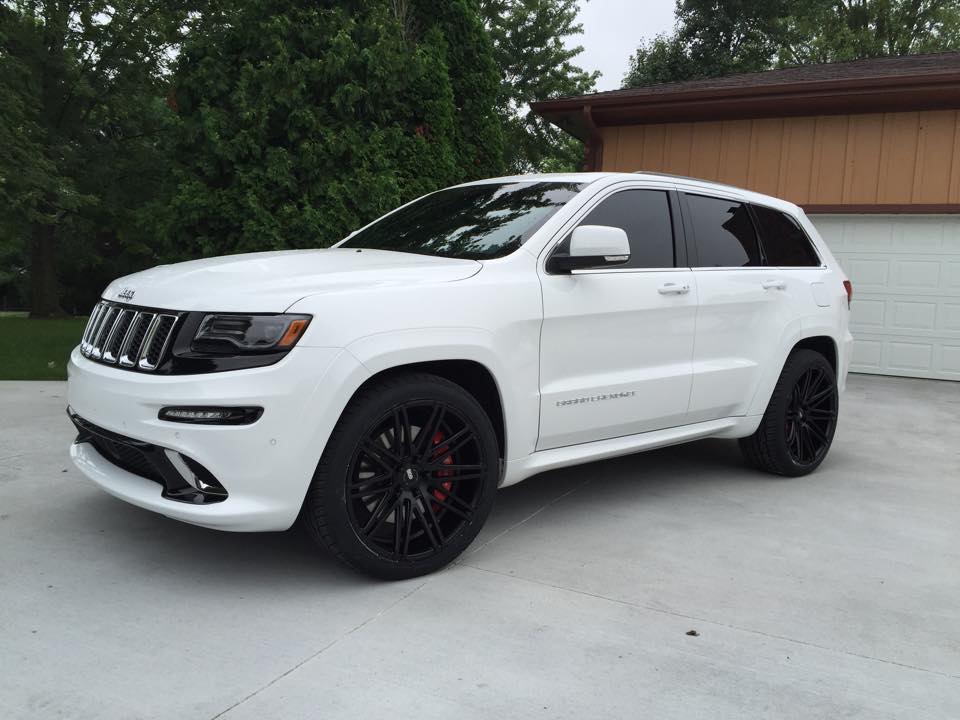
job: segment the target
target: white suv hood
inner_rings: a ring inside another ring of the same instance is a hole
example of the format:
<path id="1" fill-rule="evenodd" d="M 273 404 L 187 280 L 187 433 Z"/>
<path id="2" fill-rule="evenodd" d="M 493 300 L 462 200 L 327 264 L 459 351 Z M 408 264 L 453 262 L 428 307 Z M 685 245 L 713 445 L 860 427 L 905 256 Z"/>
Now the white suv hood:
<path id="1" fill-rule="evenodd" d="M 447 282 L 465 279 L 479 272 L 482 266 L 480 262 L 376 250 L 325 249 L 321 250 L 298 250 L 244 254 L 198 260 L 157 267 L 121 278 L 110 284 L 103 294 L 103 298 L 141 306 L 178 310 L 282 312 L 299 300 L 307 296 L 348 288 Z"/>

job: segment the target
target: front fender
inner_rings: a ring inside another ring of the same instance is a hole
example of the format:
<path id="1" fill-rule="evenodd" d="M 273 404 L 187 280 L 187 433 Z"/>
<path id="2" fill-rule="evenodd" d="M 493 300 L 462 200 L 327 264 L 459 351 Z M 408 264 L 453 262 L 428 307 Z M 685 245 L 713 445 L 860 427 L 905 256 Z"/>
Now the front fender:
<path id="1" fill-rule="evenodd" d="M 372 376 L 387 370 L 419 363 L 443 361 L 471 361 L 480 364 L 490 372 L 498 389 L 504 414 L 507 460 L 528 455 L 535 448 L 539 418 L 538 367 L 535 344 L 511 343 L 512 347 L 498 347 L 505 343 L 489 331 L 479 328 L 427 328 L 399 330 L 374 334 L 358 339 L 346 348 L 366 369 Z"/>

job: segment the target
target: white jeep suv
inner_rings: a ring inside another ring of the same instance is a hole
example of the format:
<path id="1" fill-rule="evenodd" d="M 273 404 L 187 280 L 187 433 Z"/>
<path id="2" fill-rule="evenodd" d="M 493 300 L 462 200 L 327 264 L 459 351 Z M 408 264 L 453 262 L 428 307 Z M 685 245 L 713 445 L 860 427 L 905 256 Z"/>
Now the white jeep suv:
<path id="1" fill-rule="evenodd" d="M 469 183 L 424 196 L 369 224 L 330 249 L 253 253 L 161 266 L 117 280 L 105 290 L 69 363 L 69 414 L 80 432 L 70 452 L 78 468 L 104 490 L 131 503 L 198 526 L 240 531 L 286 530 L 300 516 L 319 544 L 356 569 L 385 578 L 413 577 L 446 565 L 469 545 L 490 513 L 496 490 L 543 471 L 707 437 L 738 438 L 748 461 L 765 471 L 794 476 L 811 472 L 823 461 L 832 441 L 852 343 L 848 328 L 850 284 L 803 211 L 790 203 L 727 186 L 656 174 L 595 173 L 512 177 Z"/>

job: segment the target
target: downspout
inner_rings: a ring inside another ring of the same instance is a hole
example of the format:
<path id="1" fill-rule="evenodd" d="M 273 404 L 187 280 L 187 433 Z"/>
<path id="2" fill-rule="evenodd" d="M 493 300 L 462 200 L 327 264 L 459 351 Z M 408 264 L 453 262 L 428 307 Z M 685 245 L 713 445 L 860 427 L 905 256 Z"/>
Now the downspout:
<path id="1" fill-rule="evenodd" d="M 593 171 L 598 171 L 602 168 L 603 145 L 603 140 L 592 116 L 592 109 L 590 105 L 584 105 L 582 113 L 585 125 L 589 133 L 584 145 L 584 149 L 583 170 L 588 172 Z"/>

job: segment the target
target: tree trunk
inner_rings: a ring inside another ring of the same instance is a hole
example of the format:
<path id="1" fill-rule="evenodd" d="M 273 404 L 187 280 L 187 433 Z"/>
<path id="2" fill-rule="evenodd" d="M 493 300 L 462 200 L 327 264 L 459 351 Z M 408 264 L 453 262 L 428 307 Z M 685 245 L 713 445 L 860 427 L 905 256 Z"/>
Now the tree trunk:
<path id="1" fill-rule="evenodd" d="M 60 306 L 58 279 L 56 272 L 56 245 L 55 226 L 46 224 L 36 224 L 33 230 L 30 246 L 31 255 L 30 274 L 30 318 L 45 318 L 61 316 L 65 313 Z"/>

